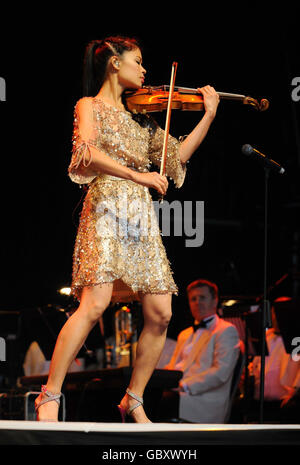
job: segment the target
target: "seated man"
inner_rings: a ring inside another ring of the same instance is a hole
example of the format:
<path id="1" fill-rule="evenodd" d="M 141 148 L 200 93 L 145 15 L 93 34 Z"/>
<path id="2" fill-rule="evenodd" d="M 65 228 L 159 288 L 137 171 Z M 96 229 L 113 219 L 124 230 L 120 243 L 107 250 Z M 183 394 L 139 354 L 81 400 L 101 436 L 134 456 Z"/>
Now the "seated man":
<path id="1" fill-rule="evenodd" d="M 300 382 L 300 360 L 293 360 L 292 354 L 288 354 L 285 349 L 284 343 L 281 335 L 277 320 L 274 306 L 272 306 L 272 327 L 266 331 L 266 342 L 268 349 L 268 354 L 265 358 L 264 387 L 264 407 L 265 415 L 273 420 L 276 419 L 281 422 L 299 422 L 300 416 L 299 394 Z M 252 413 L 258 409 L 258 403 L 260 399 L 260 379 L 261 357 L 256 355 L 248 367 L 250 376 L 254 378 L 254 391 L 253 396 L 254 400 L 251 405 L 251 409 Z M 296 399 L 297 393 L 297 413 L 295 407 L 296 403 L 291 401 Z M 287 298 L 278 298 L 275 302 L 280 301 Z M 294 408 L 288 408 L 290 404 Z"/>
<path id="2" fill-rule="evenodd" d="M 179 389 L 165 392 L 162 399 L 160 421 L 167 421 L 173 418 L 178 418 L 183 421 L 201 423 L 224 423 L 229 404 L 230 392 L 232 377 L 240 351 L 240 342 L 237 330 L 233 325 L 219 318 L 217 314 L 218 302 L 218 288 L 215 284 L 205 280 L 198 280 L 191 283 L 187 288 L 188 301 L 195 324 L 181 332 L 178 337 L 176 346 L 172 357 L 165 369 L 183 371 L 183 376 L 179 385 Z"/>

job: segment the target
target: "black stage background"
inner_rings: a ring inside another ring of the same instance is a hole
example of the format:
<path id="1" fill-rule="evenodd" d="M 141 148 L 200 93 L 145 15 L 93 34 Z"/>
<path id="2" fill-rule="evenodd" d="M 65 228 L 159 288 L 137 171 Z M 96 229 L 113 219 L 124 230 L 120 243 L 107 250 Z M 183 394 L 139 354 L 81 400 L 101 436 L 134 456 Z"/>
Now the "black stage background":
<path id="1" fill-rule="evenodd" d="M 147 85 L 169 84 L 172 61 L 178 61 L 176 85 L 195 87 L 210 84 L 220 91 L 246 94 L 258 99 L 268 98 L 271 108 L 262 113 L 236 102 L 221 101 L 217 116 L 207 138 L 189 162 L 185 185 L 179 191 L 170 184 L 167 200 L 205 201 L 205 238 L 202 247 L 185 247 L 186 237 L 165 237 L 164 241 L 180 293 L 174 300 L 174 315 L 168 335 L 175 337 L 189 322 L 185 292 L 186 285 L 195 278 L 205 277 L 218 283 L 222 295 L 260 295 L 263 291 L 263 229 L 264 169 L 241 153 L 241 146 L 248 143 L 283 165 L 287 171 L 284 176 L 270 173 L 268 284 L 272 284 L 285 274 L 298 268 L 300 229 L 299 220 L 300 196 L 299 169 L 300 165 L 299 102 L 292 100 L 292 79 L 300 75 L 299 60 L 299 28 L 296 21 L 296 6 L 286 4 L 286 11 L 267 13 L 243 3 L 243 9 L 236 16 L 212 6 L 209 12 L 199 6 L 185 7 L 171 13 L 171 22 L 167 23 L 167 10 L 157 10 L 153 5 L 127 6 L 97 7 L 83 12 L 77 7 L 63 15 L 60 8 L 30 11 L 27 7 L 6 17 L 8 28 L 1 31 L 1 59 L 0 76 L 5 78 L 7 87 L 6 102 L 0 102 L 1 132 L 2 187 L 1 267 L 2 271 L 1 310 L 16 310 L 58 302 L 57 289 L 70 284 L 73 247 L 80 207 L 73 213 L 83 192 L 67 178 L 67 170 L 70 158 L 74 104 L 81 96 L 81 70 L 84 48 L 90 40 L 116 33 L 136 36 L 142 40 Z M 194 112 L 185 113 L 173 111 L 170 134 L 177 136 L 186 134 L 195 126 L 202 114 Z M 294 273 L 271 296 L 299 294 Z M 163 125 L 163 115 L 158 115 L 158 121 Z"/>

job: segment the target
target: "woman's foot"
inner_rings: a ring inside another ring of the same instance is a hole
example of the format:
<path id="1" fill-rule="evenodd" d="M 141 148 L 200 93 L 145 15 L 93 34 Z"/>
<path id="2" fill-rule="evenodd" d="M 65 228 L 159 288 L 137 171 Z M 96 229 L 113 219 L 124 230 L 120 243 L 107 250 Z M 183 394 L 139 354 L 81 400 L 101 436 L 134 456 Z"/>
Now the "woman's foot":
<path id="1" fill-rule="evenodd" d="M 58 421 L 58 415 L 60 400 L 61 393 L 54 393 L 47 390 L 46 386 L 42 386 L 42 391 L 39 395 L 35 400 L 35 408 L 37 417 L 37 421 Z"/>
<path id="2" fill-rule="evenodd" d="M 143 399 L 127 389 L 126 393 L 120 403 L 120 407 L 125 411 L 126 411 L 127 415 L 130 415 L 135 423 L 151 423 L 144 411 L 143 404 Z"/>

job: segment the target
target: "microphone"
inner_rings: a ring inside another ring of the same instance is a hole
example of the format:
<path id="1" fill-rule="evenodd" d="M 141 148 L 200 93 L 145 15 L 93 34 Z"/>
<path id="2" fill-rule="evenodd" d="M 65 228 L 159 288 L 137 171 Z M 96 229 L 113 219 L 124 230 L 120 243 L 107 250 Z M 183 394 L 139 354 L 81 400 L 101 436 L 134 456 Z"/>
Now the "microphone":
<path id="1" fill-rule="evenodd" d="M 283 174 L 286 170 L 276 162 L 265 155 L 259 151 L 255 149 L 249 144 L 244 144 L 242 147 L 242 152 L 243 154 L 248 156 L 252 156 L 264 164 L 268 167 L 278 172 L 279 174 Z"/>

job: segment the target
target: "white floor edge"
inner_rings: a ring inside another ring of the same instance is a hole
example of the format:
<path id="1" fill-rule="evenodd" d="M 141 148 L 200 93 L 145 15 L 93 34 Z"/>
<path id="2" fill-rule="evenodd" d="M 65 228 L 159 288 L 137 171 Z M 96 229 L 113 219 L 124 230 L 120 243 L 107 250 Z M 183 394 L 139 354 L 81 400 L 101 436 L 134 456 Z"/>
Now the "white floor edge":
<path id="1" fill-rule="evenodd" d="M 183 424 L 161 423 L 138 424 L 130 423 L 107 423 L 85 422 L 48 422 L 4 420 L 0 420 L 0 430 L 32 430 L 56 431 L 91 432 L 152 432 L 167 431 L 171 432 L 182 431 L 244 431 L 271 430 L 300 430 L 300 424 L 238 424 Z"/>

